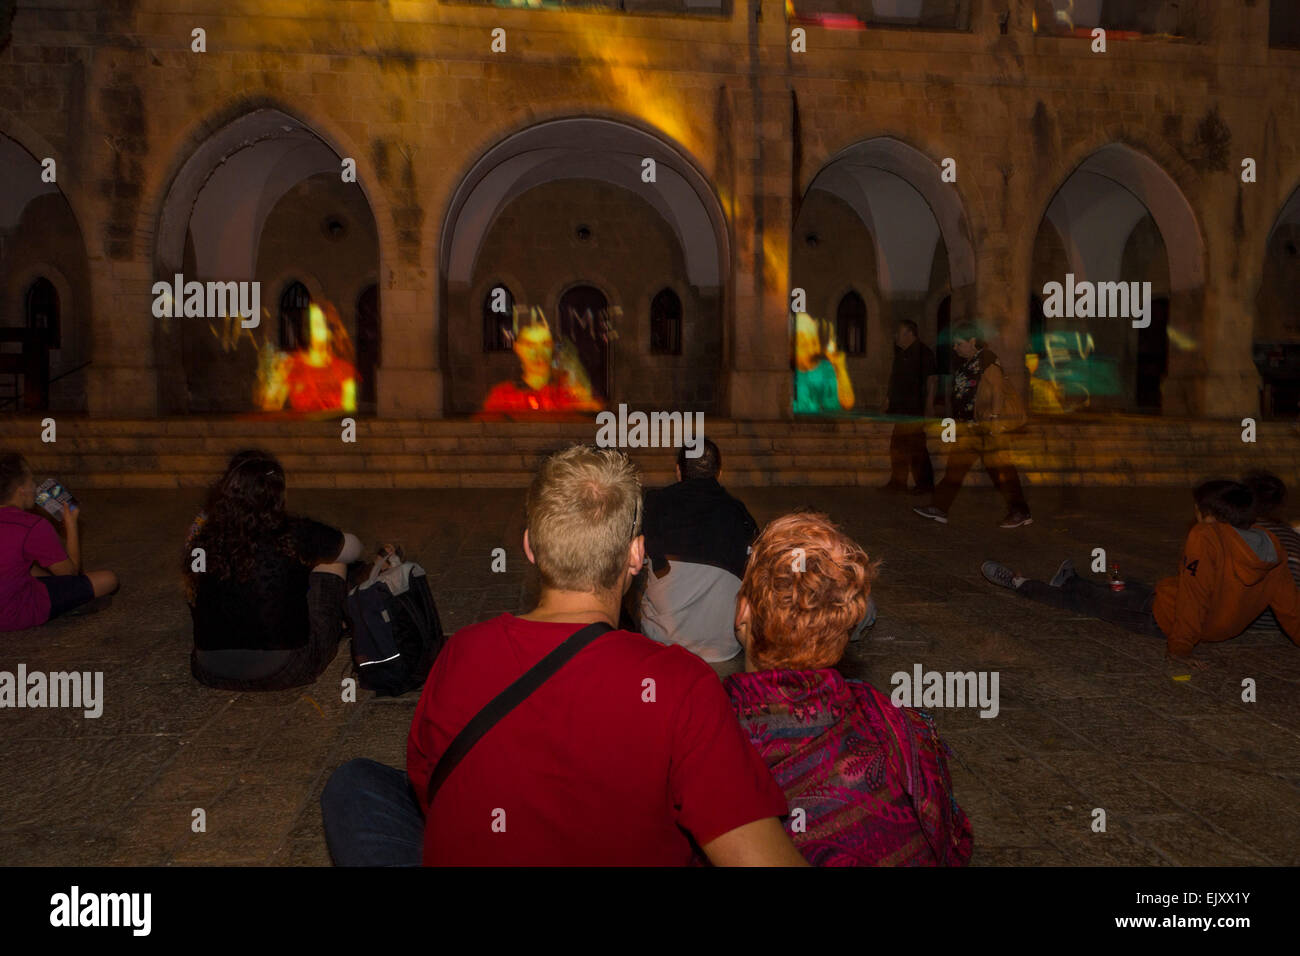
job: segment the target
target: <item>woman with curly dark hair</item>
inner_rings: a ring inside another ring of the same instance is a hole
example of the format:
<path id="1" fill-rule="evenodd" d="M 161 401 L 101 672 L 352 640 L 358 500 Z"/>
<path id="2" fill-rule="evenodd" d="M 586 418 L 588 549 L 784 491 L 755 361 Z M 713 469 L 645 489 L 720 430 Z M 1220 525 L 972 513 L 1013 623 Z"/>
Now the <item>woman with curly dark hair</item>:
<path id="1" fill-rule="evenodd" d="M 251 449 L 234 455 L 222 477 L 211 487 L 205 508 L 189 531 L 184 559 L 185 589 L 194 625 L 193 676 L 203 684 L 227 690 L 272 690 L 311 684 L 334 658 L 342 633 L 347 565 L 362 555 L 358 538 L 311 519 L 289 515 L 285 509 L 286 478 L 282 466 L 270 454 Z"/>

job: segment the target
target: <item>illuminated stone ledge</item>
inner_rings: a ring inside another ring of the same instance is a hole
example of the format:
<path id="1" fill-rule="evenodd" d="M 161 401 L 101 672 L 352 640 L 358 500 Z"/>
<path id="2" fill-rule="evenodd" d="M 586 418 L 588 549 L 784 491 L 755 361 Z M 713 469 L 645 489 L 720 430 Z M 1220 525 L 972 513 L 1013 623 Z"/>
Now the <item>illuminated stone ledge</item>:
<path id="1" fill-rule="evenodd" d="M 56 445 L 40 444 L 38 420 L 21 419 L 5 444 L 25 453 L 39 473 L 56 474 L 78 488 L 196 488 L 208 485 L 234 450 L 252 446 L 265 448 L 282 459 L 293 485 L 305 488 L 374 488 L 521 487 L 527 484 L 539 455 L 568 443 L 595 439 L 595 423 L 358 420 L 356 444 L 343 444 L 336 422 L 203 420 L 120 421 L 64 418 Z M 1234 475 L 1251 468 L 1268 468 L 1285 478 L 1300 471 L 1300 438 L 1286 422 L 1261 422 L 1255 444 L 1242 443 L 1239 423 L 1130 419 L 1093 421 L 1035 420 L 1013 440 L 1012 457 L 1028 484 L 1046 485 L 1183 487 L 1210 475 Z M 718 441 L 724 451 L 724 481 L 738 487 L 788 485 L 873 487 L 887 480 L 890 424 L 879 422 L 738 422 L 706 419 L 706 435 Z M 631 451 L 649 486 L 672 481 L 673 451 L 651 448 Z M 938 438 L 936 425 L 929 444 L 936 469 L 941 469 L 947 448 Z M 978 468 L 972 480 L 987 481 Z"/>

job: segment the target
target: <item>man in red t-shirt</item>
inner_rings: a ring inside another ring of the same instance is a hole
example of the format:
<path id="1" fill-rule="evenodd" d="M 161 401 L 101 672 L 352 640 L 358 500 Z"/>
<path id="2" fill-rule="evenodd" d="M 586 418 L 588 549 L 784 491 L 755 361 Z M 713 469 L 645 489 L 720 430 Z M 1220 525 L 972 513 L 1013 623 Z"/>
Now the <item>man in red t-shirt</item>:
<path id="1" fill-rule="evenodd" d="M 632 632 L 613 630 L 596 639 L 488 732 L 451 773 L 427 809 L 427 783 L 438 759 L 456 735 L 490 700 L 576 631 L 596 621 L 616 626 L 621 600 L 645 558 L 640 526 L 641 485 L 631 464 L 619 452 L 574 446 L 546 460 L 529 489 L 524 552 L 538 567 L 543 587 L 538 605 L 526 615 L 504 615 L 455 633 L 434 664 L 413 720 L 408 741 L 406 774 L 369 761 L 352 761 L 335 772 L 321 798 L 327 841 L 338 864 L 515 865 L 687 865 L 697 844 L 714 864 L 806 865 L 777 819 L 789 812 L 785 797 L 741 729 L 712 668 L 680 647 L 662 645 Z"/>

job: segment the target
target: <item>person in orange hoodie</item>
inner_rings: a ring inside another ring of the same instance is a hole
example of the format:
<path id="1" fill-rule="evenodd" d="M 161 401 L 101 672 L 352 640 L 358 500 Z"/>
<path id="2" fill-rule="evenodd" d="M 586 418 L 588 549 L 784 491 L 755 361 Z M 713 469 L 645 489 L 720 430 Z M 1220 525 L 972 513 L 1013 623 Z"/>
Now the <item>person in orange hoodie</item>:
<path id="1" fill-rule="evenodd" d="M 1165 638 L 1170 656 L 1189 657 L 1197 644 L 1224 641 L 1240 634 L 1263 610 L 1271 607 L 1281 627 L 1295 643 L 1300 643 L 1300 593 L 1287 568 L 1284 548 L 1274 533 L 1255 524 L 1255 499 L 1251 489 L 1236 481 L 1216 480 L 1200 484 L 1193 492 L 1196 520 L 1183 546 L 1179 574 L 1160 580 L 1154 589 L 1131 581 L 1121 592 L 1078 576 L 1067 558 L 1049 583 L 1031 580 L 994 561 L 985 562 L 981 571 L 991 583 L 1012 589 L 1021 596 L 1087 616 L 1099 618 L 1140 633 Z"/>

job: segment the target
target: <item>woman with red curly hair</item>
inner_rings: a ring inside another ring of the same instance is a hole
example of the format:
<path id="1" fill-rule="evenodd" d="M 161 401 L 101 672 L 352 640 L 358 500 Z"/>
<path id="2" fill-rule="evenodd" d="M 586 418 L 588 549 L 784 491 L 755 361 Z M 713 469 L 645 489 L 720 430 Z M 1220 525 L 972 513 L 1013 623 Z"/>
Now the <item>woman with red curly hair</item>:
<path id="1" fill-rule="evenodd" d="M 879 566 L 823 514 L 798 513 L 771 521 L 755 542 L 737 600 L 735 634 L 745 648 L 746 672 L 728 677 L 724 684 L 739 718 L 787 796 L 791 811 L 785 826 L 808 862 L 823 866 L 880 865 L 966 865 L 972 850 L 971 824 L 954 800 L 943 745 L 927 713 L 894 705 L 889 697 L 865 682 L 844 679 L 835 669 L 855 628 L 865 621 L 871 584 Z"/>

